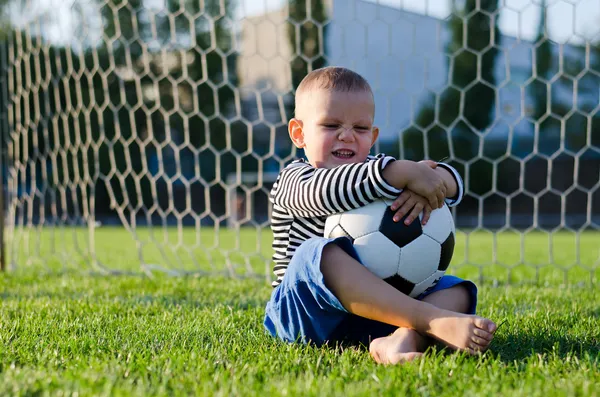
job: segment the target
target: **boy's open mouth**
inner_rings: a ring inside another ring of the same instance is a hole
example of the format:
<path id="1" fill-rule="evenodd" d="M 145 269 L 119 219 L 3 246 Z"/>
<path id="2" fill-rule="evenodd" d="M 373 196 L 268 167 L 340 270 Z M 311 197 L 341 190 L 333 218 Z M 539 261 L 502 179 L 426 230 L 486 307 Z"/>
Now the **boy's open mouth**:
<path id="1" fill-rule="evenodd" d="M 349 150 L 337 150 L 332 152 L 332 154 L 337 158 L 343 159 L 347 159 L 352 158 L 355 154 L 353 151 Z"/>

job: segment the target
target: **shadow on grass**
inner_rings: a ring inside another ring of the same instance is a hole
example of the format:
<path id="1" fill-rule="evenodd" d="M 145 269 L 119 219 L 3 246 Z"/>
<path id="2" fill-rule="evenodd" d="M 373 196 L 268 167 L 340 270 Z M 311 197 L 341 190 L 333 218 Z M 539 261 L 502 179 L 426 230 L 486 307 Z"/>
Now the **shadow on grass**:
<path id="1" fill-rule="evenodd" d="M 510 334 L 506 335 L 500 334 L 495 337 L 490 348 L 490 353 L 497 359 L 504 362 L 508 362 L 519 361 L 540 354 L 553 354 L 560 358 L 575 357 L 582 359 L 589 357 L 594 361 L 600 361 L 600 340 L 596 340 L 592 337 L 581 340 L 566 337 L 554 334 L 539 334 L 535 335 L 527 334 Z"/>
<path id="2" fill-rule="evenodd" d="M 600 365 L 600 341 L 591 337 L 585 340 L 577 340 L 556 335 L 506 334 L 500 334 L 495 337 L 490 348 L 487 353 L 492 359 L 508 364 L 523 361 L 538 355 L 554 355 L 560 359 L 575 358 L 582 360 L 589 360 Z M 334 343 L 327 347 L 335 350 L 342 351 L 346 349 L 351 349 L 365 352 L 369 351 L 368 343 L 360 342 L 341 341 Z M 429 354 L 453 355 L 457 352 L 447 348 L 442 344 L 438 342 L 431 347 Z"/>

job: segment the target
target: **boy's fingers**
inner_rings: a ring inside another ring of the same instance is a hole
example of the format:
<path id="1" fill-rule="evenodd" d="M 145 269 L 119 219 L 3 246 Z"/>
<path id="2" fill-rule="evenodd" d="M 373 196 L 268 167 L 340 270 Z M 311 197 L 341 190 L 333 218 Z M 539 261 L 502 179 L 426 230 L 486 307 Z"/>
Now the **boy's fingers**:
<path id="1" fill-rule="evenodd" d="M 429 205 L 433 208 L 436 208 L 437 202 L 437 197 L 434 198 L 436 199 L 433 199 L 429 197 L 428 198 Z"/>
<path id="2" fill-rule="evenodd" d="M 419 215 L 423 209 L 424 205 L 422 203 L 418 202 L 417 202 L 410 213 L 405 220 L 405 225 L 409 225 L 411 224 L 413 220 L 417 219 Z"/>
<path id="3" fill-rule="evenodd" d="M 416 201 L 414 197 L 411 197 L 405 201 L 395 214 L 394 217 L 394 221 L 400 221 L 403 216 L 411 211 L 411 210 L 415 205 Z"/>
<path id="4" fill-rule="evenodd" d="M 435 209 L 439 208 L 438 203 L 439 203 L 438 198 L 439 197 L 435 194 L 434 194 L 427 198 L 431 207 Z"/>
<path id="5" fill-rule="evenodd" d="M 430 160 L 422 160 L 421 163 L 425 163 L 426 164 L 433 169 L 437 168 L 437 162 Z"/>
<path id="6" fill-rule="evenodd" d="M 394 211 L 399 208 L 403 206 L 403 205 L 411 196 L 411 192 L 407 190 L 404 190 L 394 201 L 390 207 L 392 211 Z"/>
<path id="7" fill-rule="evenodd" d="M 439 206 L 435 208 L 440 208 L 443 206 L 445 197 L 445 192 L 443 189 L 439 189 L 441 190 L 438 190 L 437 197 Z"/>
<path id="8" fill-rule="evenodd" d="M 428 205 L 426 205 L 423 211 L 422 225 L 426 225 L 430 217 L 432 210 L 430 206 Z"/>

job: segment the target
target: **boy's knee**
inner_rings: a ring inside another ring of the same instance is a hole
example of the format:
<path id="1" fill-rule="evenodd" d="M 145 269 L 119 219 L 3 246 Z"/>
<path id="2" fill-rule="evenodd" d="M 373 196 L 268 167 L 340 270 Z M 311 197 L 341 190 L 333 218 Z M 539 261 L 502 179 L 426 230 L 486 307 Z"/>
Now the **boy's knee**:
<path id="1" fill-rule="evenodd" d="M 330 243 L 324 246 L 321 254 L 320 269 L 326 281 L 330 274 L 335 272 L 334 267 L 339 261 L 340 255 L 345 253 L 336 243 Z"/>
<path id="2" fill-rule="evenodd" d="M 423 298 L 423 300 L 440 308 L 461 313 L 468 313 L 473 305 L 472 301 L 472 295 L 469 289 L 464 284 L 458 284 L 451 287 L 434 292 Z"/>
<path id="3" fill-rule="evenodd" d="M 456 303 L 460 308 L 462 313 L 466 313 L 471 305 L 471 296 L 470 292 L 466 286 L 459 284 L 449 289 L 453 290 L 454 298 Z"/>
<path id="4" fill-rule="evenodd" d="M 320 269 L 326 279 L 330 273 L 334 274 L 339 271 L 341 266 L 349 260 L 358 260 L 346 250 L 352 249 L 351 247 L 352 243 L 348 240 L 344 239 L 339 239 L 324 246 L 321 254 Z"/>
<path id="5" fill-rule="evenodd" d="M 335 262 L 336 258 L 340 258 L 338 256 L 346 253 L 335 243 L 330 243 L 325 245 L 322 252 L 321 257 L 321 269 L 329 263 Z"/>

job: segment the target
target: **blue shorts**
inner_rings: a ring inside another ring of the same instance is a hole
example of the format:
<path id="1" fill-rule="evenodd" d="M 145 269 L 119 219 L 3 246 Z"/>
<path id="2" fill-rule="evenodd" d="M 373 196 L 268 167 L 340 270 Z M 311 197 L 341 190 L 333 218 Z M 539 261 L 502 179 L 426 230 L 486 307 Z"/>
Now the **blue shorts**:
<path id="1" fill-rule="evenodd" d="M 324 342 L 332 343 L 341 342 L 354 344 L 358 343 L 369 344 L 370 340 L 393 333 L 398 328 L 392 325 L 365 318 L 349 313 L 330 290 L 325 285 L 320 265 L 323 248 L 329 243 L 334 242 L 355 259 L 360 260 L 350 241 L 344 237 L 335 239 L 313 238 L 305 241 L 296 251 L 286 271 L 281 284 L 274 289 L 266 308 L 264 326 L 270 334 L 287 342 L 310 342 L 321 346 Z M 477 299 L 477 289 L 474 283 L 454 276 L 445 275 L 434 288 L 421 295 L 418 299 L 440 290 L 447 289 L 460 284 L 467 288 L 471 296 L 470 314 L 475 314 Z"/>

